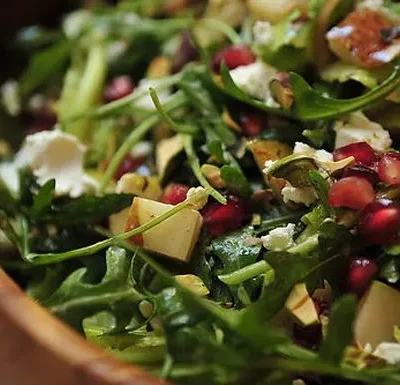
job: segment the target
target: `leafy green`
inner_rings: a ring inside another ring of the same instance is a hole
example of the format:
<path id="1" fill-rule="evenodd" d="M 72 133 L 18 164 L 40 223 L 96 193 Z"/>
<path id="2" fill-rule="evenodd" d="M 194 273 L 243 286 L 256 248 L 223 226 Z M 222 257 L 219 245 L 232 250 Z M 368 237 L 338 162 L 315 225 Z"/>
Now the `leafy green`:
<path id="1" fill-rule="evenodd" d="M 49 210 L 55 195 L 55 186 L 56 184 L 54 178 L 45 183 L 40 189 L 38 193 L 34 198 L 33 205 L 30 210 L 30 214 L 34 217 L 38 217 Z"/>
<path id="2" fill-rule="evenodd" d="M 330 205 L 328 200 L 329 184 L 320 173 L 312 169 L 309 173 L 309 177 L 312 185 L 317 193 L 318 197 L 326 212 L 329 216 L 334 217 L 335 213 L 333 209 Z"/>
<path id="3" fill-rule="evenodd" d="M 392 74 L 377 87 L 362 95 L 351 99 L 337 99 L 330 97 L 325 97 L 311 87 L 300 75 L 293 73 L 289 74 L 293 90 L 295 103 L 290 111 L 279 108 L 273 108 L 268 106 L 263 102 L 251 97 L 235 85 L 226 66 L 224 64 L 221 71 L 223 87 L 221 89 L 231 96 L 243 102 L 261 110 L 283 116 L 287 116 L 298 119 L 305 120 L 314 120 L 335 118 L 345 114 L 351 112 L 365 108 L 387 95 L 400 85 L 400 67 L 396 66 Z"/>
<path id="4" fill-rule="evenodd" d="M 121 210 L 129 206 L 132 202 L 132 195 L 124 194 L 108 194 L 102 197 L 86 195 L 76 199 L 68 203 L 57 205 L 53 205 L 51 212 L 39 218 L 40 220 L 57 224 L 68 225 L 74 224 L 95 222 Z"/>
<path id="5" fill-rule="evenodd" d="M 18 209 L 19 205 L 17 200 L 12 194 L 6 185 L 2 180 L 0 177 L 0 208 L 6 212 L 9 213 L 14 213 L 19 210 Z"/>
<path id="6" fill-rule="evenodd" d="M 115 330 L 121 330 L 127 327 L 136 313 L 137 305 L 143 298 L 134 288 L 135 284 L 132 279 L 132 272 L 130 267 L 131 259 L 125 250 L 120 248 L 112 247 L 106 251 L 107 270 L 106 273 L 100 282 L 96 284 L 88 283 L 84 280 L 88 269 L 82 268 L 74 271 L 44 303 L 49 309 L 53 313 L 79 330 L 82 330 L 82 323 L 83 319 L 101 311 L 108 311 L 112 313 L 116 319 L 116 323 Z"/>
<path id="7" fill-rule="evenodd" d="M 221 169 L 221 177 L 226 183 L 228 189 L 241 196 L 246 198 L 250 198 L 249 197 L 251 193 L 251 189 L 249 184 L 245 176 L 242 171 L 238 168 L 228 165 L 224 165 Z"/>
<path id="8" fill-rule="evenodd" d="M 339 364 L 343 356 L 345 348 L 352 343 L 353 331 L 353 323 L 355 318 L 357 301 L 356 297 L 353 295 L 343 297 L 337 301 L 333 308 L 330 320 L 328 331 L 325 340 L 321 346 L 319 355 L 322 360 L 330 362 L 334 364 Z"/>
<path id="9" fill-rule="evenodd" d="M 23 97 L 27 96 L 33 91 L 51 78 L 55 74 L 62 70 L 66 64 L 73 47 L 73 42 L 68 40 L 63 40 L 54 44 L 49 48 L 34 55 L 30 62 L 28 67 L 23 74 L 20 83 L 20 90 Z"/>

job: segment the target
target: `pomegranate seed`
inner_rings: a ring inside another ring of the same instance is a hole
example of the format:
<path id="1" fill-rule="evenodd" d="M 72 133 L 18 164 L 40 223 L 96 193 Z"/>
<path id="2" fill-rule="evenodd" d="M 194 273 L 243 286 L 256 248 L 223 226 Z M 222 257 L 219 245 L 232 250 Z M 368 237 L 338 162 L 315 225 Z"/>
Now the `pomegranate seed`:
<path id="1" fill-rule="evenodd" d="M 114 175 L 114 179 L 117 181 L 125 174 L 133 171 L 141 165 L 143 164 L 144 160 L 143 158 L 133 158 L 129 153 L 122 162 L 117 170 Z"/>
<path id="2" fill-rule="evenodd" d="M 230 46 L 216 53 L 213 60 L 213 69 L 215 73 L 219 73 L 221 64 L 224 61 L 228 69 L 232 69 L 236 68 L 240 66 L 245 66 L 253 63 L 256 61 L 256 57 L 251 50 L 250 47 L 242 45 L 243 46 Z"/>
<path id="3" fill-rule="evenodd" d="M 359 163 L 365 166 L 372 166 L 378 161 L 378 157 L 375 151 L 368 143 L 364 142 L 351 143 L 352 144 L 335 149 L 333 153 L 334 160 L 337 161 L 344 159 L 350 156 L 354 157 L 357 163 Z"/>
<path id="4" fill-rule="evenodd" d="M 227 199 L 227 204 L 223 205 L 218 203 L 212 203 L 206 207 L 203 211 L 204 224 L 212 236 L 216 236 L 239 229 L 251 219 L 251 211 L 246 202 L 234 196 L 229 196 Z"/>
<path id="5" fill-rule="evenodd" d="M 128 95 L 133 92 L 134 86 L 131 80 L 128 76 L 124 75 L 123 76 L 119 76 L 112 79 L 110 83 L 105 88 L 103 96 L 104 101 L 107 103 L 120 99 Z"/>
<path id="6" fill-rule="evenodd" d="M 190 33 L 187 31 L 182 33 L 182 36 L 180 44 L 173 59 L 172 72 L 175 73 L 179 72 L 186 64 L 194 61 L 198 59 L 199 54 L 195 46 L 194 46 L 190 37 Z"/>
<path id="7" fill-rule="evenodd" d="M 260 134 L 262 130 L 262 116 L 260 113 L 256 112 L 252 112 L 248 113 L 244 113 L 240 114 L 240 120 L 241 126 L 243 129 L 245 136 L 252 137 L 256 136 Z"/>
<path id="8" fill-rule="evenodd" d="M 163 194 L 160 200 L 161 202 L 169 204 L 175 205 L 182 202 L 186 199 L 187 193 L 189 189 L 189 186 L 182 184 L 171 184 L 169 185 L 168 185 Z"/>
<path id="9" fill-rule="evenodd" d="M 28 135 L 32 135 L 39 132 L 50 130 L 52 129 L 54 124 L 47 122 L 39 120 L 35 120 L 27 126 L 26 133 Z"/>
<path id="10" fill-rule="evenodd" d="M 398 239 L 398 235 L 400 228 L 400 207 L 392 201 L 388 199 L 382 199 L 374 202 L 365 207 L 361 214 L 357 228 L 359 233 L 367 244 L 383 245 L 393 243 Z"/>
<path id="11" fill-rule="evenodd" d="M 357 164 L 352 166 L 346 167 L 342 175 L 343 178 L 353 176 L 363 178 L 370 182 L 372 185 L 378 182 L 378 174 L 372 169 L 364 166 L 360 164 Z"/>
<path id="12" fill-rule="evenodd" d="M 385 153 L 382 157 L 378 164 L 378 170 L 379 178 L 384 182 L 391 185 L 395 185 L 400 184 L 400 154 L 396 153 Z"/>
<path id="13" fill-rule="evenodd" d="M 372 185 L 366 179 L 354 176 L 350 176 L 342 179 L 332 185 L 328 193 L 329 202 L 332 207 L 345 207 L 355 209 L 361 209 L 375 200 L 375 193 Z"/>
<path id="14" fill-rule="evenodd" d="M 378 271 L 378 266 L 376 262 L 368 258 L 362 257 L 358 258 L 355 258 L 351 260 L 348 270 L 347 281 L 347 286 L 349 290 L 358 294 L 363 294 L 368 288 L 370 284 L 376 275 Z"/>

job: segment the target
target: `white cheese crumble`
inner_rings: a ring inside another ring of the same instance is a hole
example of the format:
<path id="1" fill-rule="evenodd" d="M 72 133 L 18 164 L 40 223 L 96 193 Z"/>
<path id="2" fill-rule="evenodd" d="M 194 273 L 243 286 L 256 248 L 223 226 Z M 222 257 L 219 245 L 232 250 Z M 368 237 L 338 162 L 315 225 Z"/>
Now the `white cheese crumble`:
<path id="1" fill-rule="evenodd" d="M 144 93 L 144 95 L 135 101 L 135 106 L 146 110 L 153 111 L 156 109 L 150 95 L 149 90 L 150 88 L 154 88 L 161 103 L 162 104 L 166 102 L 171 93 L 170 87 L 166 87 L 165 85 L 161 85 L 158 79 L 147 79 L 145 78 L 140 81 L 134 92 L 135 93 Z"/>
<path id="2" fill-rule="evenodd" d="M 130 150 L 130 155 L 134 158 L 141 158 L 145 157 L 151 153 L 152 149 L 152 145 L 150 142 L 146 141 L 142 141 L 138 143 Z"/>
<path id="3" fill-rule="evenodd" d="M 199 195 L 196 201 L 194 202 L 193 203 L 191 208 L 195 209 L 196 210 L 200 210 L 206 205 L 208 200 L 208 196 L 205 192 L 205 190 L 203 187 L 199 186 L 200 187 L 191 187 L 188 191 L 186 195 L 186 199 L 189 199 L 201 192 L 204 194 Z"/>
<path id="4" fill-rule="evenodd" d="M 78 38 L 87 27 L 92 23 L 93 17 L 92 13 L 88 10 L 80 10 L 73 12 L 66 16 L 63 21 L 62 27 L 65 34 L 69 39 L 74 39 Z"/>
<path id="5" fill-rule="evenodd" d="M 294 187 L 287 183 L 285 187 L 281 190 L 281 194 L 284 202 L 285 203 L 293 202 L 303 204 L 309 207 L 317 198 L 315 191 L 313 187 Z"/>
<path id="6" fill-rule="evenodd" d="M 358 2 L 356 8 L 359 9 L 367 8 L 373 10 L 377 11 L 381 10 L 384 6 L 384 0 L 363 0 Z"/>
<path id="7" fill-rule="evenodd" d="M 13 116 L 17 116 L 21 110 L 21 102 L 19 92 L 19 83 L 14 80 L 9 80 L 4 83 L 0 89 L 1 100 L 8 113 Z"/>
<path id="8" fill-rule="evenodd" d="M 278 71 L 273 67 L 261 62 L 256 62 L 246 66 L 240 66 L 230 71 L 232 79 L 236 85 L 252 97 L 265 101 L 266 104 L 271 107 L 279 107 L 279 105 L 272 96 L 269 84 Z"/>
<path id="9" fill-rule="evenodd" d="M 293 238 L 295 230 L 296 225 L 290 222 L 287 226 L 283 227 L 279 227 L 272 230 L 265 236 L 261 237 L 262 242 L 264 247 L 267 249 L 275 251 L 281 251 L 286 249 L 294 245 L 294 241 Z"/>
<path id="10" fill-rule="evenodd" d="M 381 358 L 385 360 L 390 364 L 394 365 L 400 363 L 400 343 L 395 343 L 385 342 L 380 344 L 379 344 L 373 353 L 376 356 Z"/>
<path id="11" fill-rule="evenodd" d="M 348 145 L 352 143 L 364 141 L 371 145 L 371 147 L 378 151 L 383 151 L 387 150 L 391 147 L 392 143 L 389 132 L 383 128 L 380 124 L 369 120 L 362 112 L 356 112 L 348 115 L 348 118 L 344 121 L 336 121 L 334 128 L 336 132 L 335 148 L 337 148 Z"/>
<path id="12" fill-rule="evenodd" d="M 293 150 L 293 154 L 299 155 L 303 155 L 307 156 L 312 157 L 317 161 L 333 161 L 333 155 L 329 152 L 325 150 L 318 150 L 304 143 L 300 142 L 296 142 Z"/>
<path id="13" fill-rule="evenodd" d="M 266 162 L 265 160 L 264 166 L 263 173 L 267 175 L 268 175 L 271 169 L 277 161 L 271 160 L 267 160 Z"/>
<path id="14" fill-rule="evenodd" d="M 14 167 L 19 168 L 30 167 L 39 184 L 42 185 L 51 179 L 55 179 L 56 183 L 55 192 L 57 196 L 66 195 L 75 198 L 86 192 L 95 190 L 98 186 L 97 182 L 86 174 L 83 167 L 84 155 L 87 147 L 80 143 L 76 137 L 58 130 L 52 131 L 43 131 L 26 137 L 23 146 L 17 154 L 14 163 Z"/>
<path id="15" fill-rule="evenodd" d="M 266 21 L 256 21 L 253 27 L 253 33 L 254 39 L 256 44 L 261 45 L 266 45 L 271 41 L 273 34 L 272 24 L 270 22 Z"/>

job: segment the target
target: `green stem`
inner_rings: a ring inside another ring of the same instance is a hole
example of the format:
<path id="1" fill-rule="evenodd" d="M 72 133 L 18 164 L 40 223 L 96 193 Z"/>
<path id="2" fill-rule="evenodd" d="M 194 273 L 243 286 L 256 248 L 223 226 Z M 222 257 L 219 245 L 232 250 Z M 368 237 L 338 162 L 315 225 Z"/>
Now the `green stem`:
<path id="1" fill-rule="evenodd" d="M 299 213 L 293 213 L 281 216 L 270 220 L 266 220 L 261 223 L 260 227 L 256 229 L 258 235 L 259 234 L 260 234 L 272 229 L 273 229 L 282 225 L 285 225 L 291 222 L 296 222 L 304 215 L 304 211 Z"/>
<path id="2" fill-rule="evenodd" d="M 264 260 L 260 261 L 244 267 L 233 272 L 228 274 L 218 275 L 218 278 L 224 283 L 228 285 L 237 285 L 247 280 L 267 272 L 273 268 Z"/>
<path id="3" fill-rule="evenodd" d="M 226 197 L 219 192 L 211 186 L 203 174 L 201 170 L 200 162 L 195 153 L 193 146 L 193 138 L 188 135 L 181 135 L 183 140 L 184 148 L 190 165 L 192 169 L 194 174 L 201 185 L 205 188 L 210 191 L 210 195 L 214 198 L 220 203 L 225 205 L 227 202 Z"/>
<path id="4" fill-rule="evenodd" d="M 140 141 L 154 125 L 156 125 L 162 118 L 157 114 L 155 114 L 148 117 L 139 124 L 139 126 L 131 132 L 129 136 L 125 139 L 122 145 L 114 155 L 104 175 L 100 188 L 102 194 L 105 190 L 120 164 L 132 147 Z M 177 92 L 171 99 L 170 101 L 166 103 L 164 107 L 166 111 L 171 111 L 186 104 L 187 100 L 183 93 Z"/>
<path id="5" fill-rule="evenodd" d="M 203 25 L 209 29 L 214 30 L 221 33 L 225 36 L 235 45 L 239 45 L 243 43 L 241 36 L 228 24 L 222 21 L 217 19 L 207 18 L 203 18 L 200 22 L 201 25 Z"/>
<path id="6" fill-rule="evenodd" d="M 132 230 L 90 245 L 69 251 L 60 253 L 49 253 L 45 254 L 29 253 L 24 258 L 26 262 L 36 265 L 46 265 L 58 263 L 70 259 L 92 255 L 104 249 L 113 245 L 119 241 L 127 239 L 141 234 L 149 230 L 184 209 L 190 207 L 199 199 L 200 195 L 209 193 L 203 191 L 196 194 L 162 214 L 156 217 L 142 225 Z"/>
<path id="7" fill-rule="evenodd" d="M 292 247 L 286 250 L 288 252 L 294 254 L 300 254 L 305 255 L 309 253 L 315 249 L 318 245 L 319 244 L 318 239 L 318 234 L 315 234 L 303 242 Z"/>

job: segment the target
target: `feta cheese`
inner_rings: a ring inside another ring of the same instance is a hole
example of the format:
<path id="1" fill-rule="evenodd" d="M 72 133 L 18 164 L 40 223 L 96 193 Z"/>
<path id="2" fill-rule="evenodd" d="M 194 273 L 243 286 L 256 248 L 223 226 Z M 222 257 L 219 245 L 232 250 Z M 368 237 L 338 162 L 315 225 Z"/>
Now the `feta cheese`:
<path id="1" fill-rule="evenodd" d="M 317 162 L 318 160 L 325 161 L 333 161 L 333 156 L 330 152 L 323 150 L 318 150 L 304 143 L 300 142 L 296 142 L 293 150 L 293 154 L 299 155 L 303 155 L 313 157 Z"/>
<path id="2" fill-rule="evenodd" d="M 363 0 L 358 2 L 356 8 L 359 9 L 367 8 L 376 11 L 380 11 L 384 6 L 384 0 Z"/>
<path id="3" fill-rule="evenodd" d="M 149 90 L 150 88 L 154 88 L 156 91 L 161 103 L 164 104 L 171 94 L 171 90 L 169 86 L 161 85 L 158 79 L 147 79 L 145 78 L 140 81 L 137 87 L 133 93 L 144 93 L 142 97 L 141 97 L 135 102 L 135 106 L 143 109 L 151 111 L 155 111 L 156 109 L 150 95 Z"/>
<path id="4" fill-rule="evenodd" d="M 256 21 L 253 27 L 253 32 L 255 43 L 259 45 L 266 45 L 271 41 L 273 34 L 272 24 L 270 22 L 266 21 Z"/>
<path id="5" fill-rule="evenodd" d="M 1 100 L 5 107 L 8 113 L 13 116 L 17 116 L 21 110 L 21 102 L 19 92 L 19 83 L 14 80 L 10 80 L 3 84 L 0 90 Z"/>
<path id="6" fill-rule="evenodd" d="M 18 195 L 19 191 L 19 180 L 18 167 L 12 162 L 6 162 L 0 164 L 0 179 L 6 186 L 10 191 L 10 192 L 15 194 Z"/>
<path id="7" fill-rule="evenodd" d="M 398 343 L 383 342 L 379 344 L 373 353 L 376 356 L 381 358 L 385 360 L 390 364 L 394 365 L 400 363 L 400 344 Z"/>
<path id="8" fill-rule="evenodd" d="M 79 10 L 69 14 L 64 18 L 62 26 L 64 32 L 66 36 L 70 39 L 74 39 L 78 38 L 93 21 L 93 17 L 92 13 L 88 10 Z"/>
<path id="9" fill-rule="evenodd" d="M 265 160 L 264 166 L 263 173 L 267 175 L 269 174 L 270 170 L 274 165 L 277 161 L 275 160 L 267 160 L 266 162 Z"/>
<path id="10" fill-rule="evenodd" d="M 152 149 L 152 145 L 150 142 L 146 141 L 142 141 L 138 143 L 130 150 L 130 155 L 134 158 L 141 158 L 145 157 L 150 154 Z"/>
<path id="11" fill-rule="evenodd" d="M 376 151 L 385 151 L 389 149 L 392 144 L 389 132 L 383 128 L 380 124 L 371 121 L 361 112 L 354 113 L 351 113 L 345 121 L 337 121 L 334 128 L 336 132 L 335 148 L 345 146 L 357 142 L 364 141 L 371 145 Z"/>
<path id="12" fill-rule="evenodd" d="M 189 199 L 196 195 L 199 194 L 199 195 L 197 199 L 193 202 L 192 207 L 192 208 L 196 210 L 200 210 L 206 205 L 208 200 L 208 196 L 205 192 L 205 190 L 203 187 L 199 186 L 200 187 L 191 187 L 188 191 L 186 195 L 186 199 Z M 203 193 L 201 194 L 198 193 Z"/>
<path id="13" fill-rule="evenodd" d="M 281 193 L 284 203 L 294 202 L 303 204 L 309 207 L 317 198 L 315 191 L 313 187 L 294 187 L 287 183 L 285 187 L 281 191 Z"/>
<path id="14" fill-rule="evenodd" d="M 281 251 L 286 249 L 294 245 L 294 241 L 293 238 L 295 230 L 296 225 L 290 222 L 287 226 L 283 227 L 279 227 L 272 230 L 265 236 L 261 237 L 262 242 L 264 247 L 270 250 L 277 251 Z"/>
<path id="15" fill-rule="evenodd" d="M 84 171 L 83 165 L 86 146 L 80 143 L 76 137 L 70 134 L 64 133 L 58 130 L 46 131 L 27 136 L 22 147 L 15 157 L 14 164 L 16 168 L 30 167 L 39 184 L 42 185 L 51 179 L 55 179 L 56 183 L 55 192 L 57 196 L 68 195 L 73 198 L 77 197 L 88 191 L 92 191 L 96 189 L 98 185 L 96 181 L 87 175 Z"/>
<path id="16" fill-rule="evenodd" d="M 230 71 L 232 79 L 236 85 L 252 97 L 265 101 L 268 106 L 273 107 L 279 107 L 279 104 L 273 99 L 269 84 L 278 71 L 274 68 L 262 62 L 256 62 L 246 66 L 240 66 Z"/>

